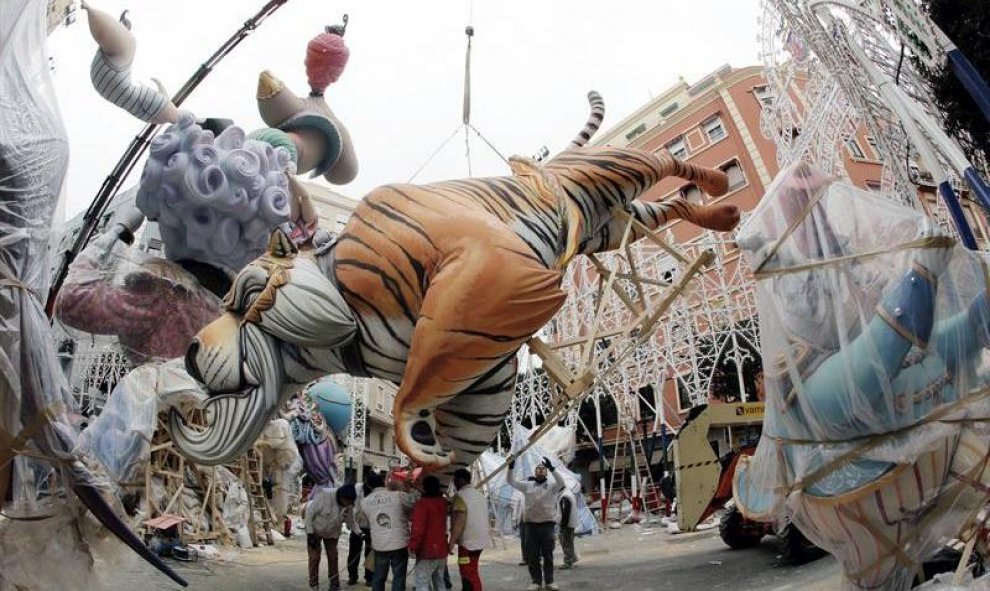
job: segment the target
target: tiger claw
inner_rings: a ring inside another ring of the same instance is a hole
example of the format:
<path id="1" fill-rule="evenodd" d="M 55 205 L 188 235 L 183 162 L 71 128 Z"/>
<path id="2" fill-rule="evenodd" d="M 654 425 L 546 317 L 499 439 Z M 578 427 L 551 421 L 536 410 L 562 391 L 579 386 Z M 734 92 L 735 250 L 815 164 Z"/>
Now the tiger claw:
<path id="1" fill-rule="evenodd" d="M 429 471 L 433 471 L 445 468 L 453 462 L 455 454 L 443 448 L 438 441 L 436 435 L 436 424 L 434 411 L 428 408 L 414 409 L 402 409 L 396 408 L 396 429 L 397 443 L 400 448 L 416 465 L 424 467 Z"/>

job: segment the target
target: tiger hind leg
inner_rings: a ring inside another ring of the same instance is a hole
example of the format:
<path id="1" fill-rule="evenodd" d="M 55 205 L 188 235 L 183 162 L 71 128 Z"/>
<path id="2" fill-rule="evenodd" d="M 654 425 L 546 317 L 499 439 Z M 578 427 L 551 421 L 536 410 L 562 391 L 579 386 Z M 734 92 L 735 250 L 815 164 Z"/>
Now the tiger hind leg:
<path id="1" fill-rule="evenodd" d="M 510 409 L 517 376 L 517 359 L 514 352 L 472 384 L 469 388 L 436 409 L 437 438 L 443 448 L 452 451 L 452 461 L 439 475 L 444 482 L 449 481 L 456 469 L 467 468 L 488 447 L 504 424 L 504 420 Z"/>
<path id="2" fill-rule="evenodd" d="M 438 273 L 431 280 L 414 330 L 405 371 L 393 407 L 396 440 L 399 447 L 414 463 L 431 471 L 440 471 L 453 464 L 455 449 L 448 448 L 439 432 L 438 409 L 448 404 L 512 355 L 553 316 L 563 303 L 566 294 L 559 289 L 560 273 L 543 267 L 514 235 L 493 235 L 487 225 L 466 234 L 487 238 L 445 258 Z M 448 429 L 452 428 L 454 412 L 460 406 L 452 405 L 444 415 Z M 508 400 L 512 399 L 509 391 L 498 395 Z M 484 422 L 497 422 L 493 415 Z"/>

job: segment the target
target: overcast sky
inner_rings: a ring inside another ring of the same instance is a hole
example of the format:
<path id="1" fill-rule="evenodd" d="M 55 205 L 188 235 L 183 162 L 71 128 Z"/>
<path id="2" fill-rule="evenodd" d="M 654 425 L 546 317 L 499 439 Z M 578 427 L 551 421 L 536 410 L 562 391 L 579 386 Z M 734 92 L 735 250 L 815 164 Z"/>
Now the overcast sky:
<path id="1" fill-rule="evenodd" d="M 362 168 L 357 180 L 336 190 L 355 199 L 381 183 L 405 182 L 461 124 L 466 24 L 474 25 L 471 123 L 505 155 L 532 155 L 544 144 L 553 152 L 560 151 L 582 126 L 587 115 L 586 94 L 590 88 L 601 92 L 606 102 L 606 129 L 676 82 L 679 75 L 693 83 L 726 62 L 737 68 L 758 63 L 758 0 L 708 0 L 530 1 L 290 0 L 224 60 L 182 107 L 200 116 L 228 117 L 249 131 L 262 126 L 254 98 L 258 72 L 268 68 L 300 94 L 307 92 L 303 60 L 307 41 L 346 12 L 350 19 L 345 38 L 352 54 L 343 77 L 326 92 L 328 102 L 350 130 Z M 76 24 L 55 31 L 49 40 L 59 101 L 70 139 L 71 158 L 67 189 L 69 217 L 86 207 L 127 145 L 143 124 L 99 97 L 88 80 L 89 65 L 96 48 L 81 10 Z M 261 0 L 93 0 L 93 4 L 115 15 L 127 7 L 139 45 L 132 75 L 143 83 L 156 76 L 173 94 L 205 58 L 265 2 Z M 462 130 L 416 178 L 418 182 L 468 176 L 464 134 Z M 474 176 L 506 174 L 508 168 L 472 132 L 471 157 Z M 126 185 L 137 182 L 140 166 Z"/>

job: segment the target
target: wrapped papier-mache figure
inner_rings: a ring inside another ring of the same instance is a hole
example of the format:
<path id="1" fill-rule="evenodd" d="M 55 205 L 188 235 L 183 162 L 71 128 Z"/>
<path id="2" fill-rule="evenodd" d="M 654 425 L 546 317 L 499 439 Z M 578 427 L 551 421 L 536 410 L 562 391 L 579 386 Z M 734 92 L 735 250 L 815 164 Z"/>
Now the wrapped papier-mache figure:
<path id="1" fill-rule="evenodd" d="M 735 476 L 735 500 L 744 514 L 757 520 L 791 519 L 810 540 L 834 554 L 842 564 L 847 589 L 908 589 L 919 565 L 951 538 L 967 538 L 973 520 L 988 498 L 990 443 L 983 420 L 990 415 L 988 383 L 976 371 L 990 338 L 985 261 L 940 232 L 923 213 L 826 176 L 803 163 L 782 172 L 740 232 L 737 240 L 756 276 L 767 396 L 765 429 L 755 456 L 741 464 Z"/>

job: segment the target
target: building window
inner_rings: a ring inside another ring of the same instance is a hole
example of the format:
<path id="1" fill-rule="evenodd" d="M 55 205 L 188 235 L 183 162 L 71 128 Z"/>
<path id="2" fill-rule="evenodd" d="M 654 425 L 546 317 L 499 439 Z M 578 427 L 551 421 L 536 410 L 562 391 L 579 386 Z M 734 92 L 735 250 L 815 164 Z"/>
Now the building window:
<path id="1" fill-rule="evenodd" d="M 386 392 L 382 386 L 378 386 L 376 396 L 376 410 L 383 412 L 385 411 L 386 401 Z"/>
<path id="2" fill-rule="evenodd" d="M 676 111 L 679 106 L 677 102 L 674 102 L 667 106 L 662 109 L 659 113 L 660 117 L 666 117 L 670 115 Z"/>
<path id="3" fill-rule="evenodd" d="M 385 435 L 384 431 L 380 431 L 378 434 L 378 438 L 379 448 L 380 451 L 385 452 Z"/>
<path id="4" fill-rule="evenodd" d="M 365 440 L 364 445 L 365 449 L 371 449 L 371 442 L 370 429 L 365 431 Z"/>
<path id="5" fill-rule="evenodd" d="M 728 175 L 728 191 L 733 191 L 745 185 L 746 185 L 746 179 L 739 161 L 733 160 L 721 167 L 720 170 Z"/>
<path id="6" fill-rule="evenodd" d="M 646 127 L 645 123 L 642 123 L 636 127 L 625 135 L 627 140 L 631 141 L 646 131 Z"/>
<path id="7" fill-rule="evenodd" d="M 934 178 L 931 172 L 920 167 L 919 163 L 915 159 L 911 158 L 908 164 L 912 182 L 919 184 L 934 185 Z"/>
<path id="8" fill-rule="evenodd" d="M 638 389 L 639 415 L 639 420 L 649 420 L 654 418 L 657 413 L 657 399 L 656 392 L 652 385 L 648 384 Z"/>
<path id="9" fill-rule="evenodd" d="M 690 394 L 690 390 L 682 376 L 678 376 L 675 381 L 677 389 L 679 410 L 683 412 L 688 410 L 694 406 L 694 403 L 691 398 Z"/>
<path id="10" fill-rule="evenodd" d="M 727 136 L 727 133 L 719 116 L 714 116 L 703 123 L 702 125 L 709 140 L 709 142 L 714 143 L 719 141 Z"/>
<path id="11" fill-rule="evenodd" d="M 856 159 L 864 159 L 865 155 L 858 143 L 854 138 L 851 138 L 846 141 L 847 148 L 851 156 Z"/>
<path id="12" fill-rule="evenodd" d="M 881 183 L 878 181 L 866 181 L 866 186 L 868 190 L 879 192 L 881 191 Z"/>
<path id="13" fill-rule="evenodd" d="M 763 108 L 772 106 L 774 100 L 776 96 L 768 85 L 753 87 L 753 92 L 754 96 L 761 106 Z"/>
<path id="14" fill-rule="evenodd" d="M 867 136 L 866 140 L 870 147 L 872 151 L 874 159 L 878 161 L 882 161 L 881 154 L 876 139 L 870 136 Z"/>
<path id="15" fill-rule="evenodd" d="M 679 137 L 667 144 L 666 147 L 671 156 L 679 160 L 687 159 L 689 153 L 683 137 Z"/>
<path id="16" fill-rule="evenodd" d="M 684 199 L 691 203 L 699 204 L 703 204 L 704 199 L 700 190 L 695 184 L 689 184 L 681 189 L 680 194 Z"/>

